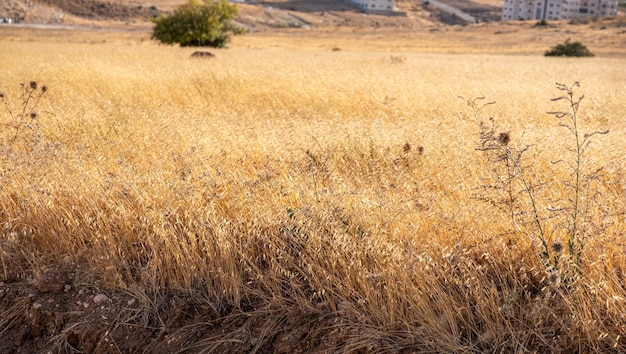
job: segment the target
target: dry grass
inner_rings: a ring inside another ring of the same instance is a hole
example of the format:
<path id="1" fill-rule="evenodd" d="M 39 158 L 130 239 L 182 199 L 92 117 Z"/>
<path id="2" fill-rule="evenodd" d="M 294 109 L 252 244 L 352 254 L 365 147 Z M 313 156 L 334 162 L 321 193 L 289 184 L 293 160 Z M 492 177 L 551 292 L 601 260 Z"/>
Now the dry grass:
<path id="1" fill-rule="evenodd" d="M 93 45 L 2 42 L 0 89 L 11 102 L 17 102 L 18 83 L 34 80 L 50 88 L 39 109 L 40 141 L 22 139 L 5 148 L 0 174 L 0 278 L 7 282 L 22 280 L 36 282 L 48 269 L 60 266 L 77 271 L 75 282 L 109 291 L 124 290 L 139 299 L 143 314 L 123 320 L 137 325 L 158 311 L 160 298 L 173 292 L 215 312 L 215 318 L 196 325 L 230 329 L 198 338 L 182 335 L 180 347 L 194 347 L 193 351 L 280 351 L 324 349 L 331 351 L 398 352 L 407 349 L 432 352 L 594 352 L 626 352 L 624 271 L 626 267 L 623 242 L 626 181 L 623 86 L 626 70 L 624 59 L 561 60 L 526 56 L 418 54 L 358 50 L 350 51 L 233 48 L 218 52 L 216 61 L 191 60 L 190 50 L 150 45 L 131 46 L 111 43 Z M 566 153 L 563 133 L 546 111 L 554 110 L 555 82 L 581 81 L 586 97 L 581 109 L 583 124 L 591 130 L 609 128 L 612 132 L 590 146 L 591 165 L 605 167 L 592 213 L 594 229 L 583 254 L 583 277 L 571 288 L 555 284 L 542 266 L 530 227 L 512 231 L 508 217 L 472 197 L 489 169 L 476 149 L 479 134 L 463 101 L 456 98 L 485 95 L 498 103 L 485 112 L 511 133 L 512 143 L 531 144 L 529 175 L 546 184 L 542 195 L 549 201 L 566 197 L 562 181 L 570 177 L 549 162 Z"/>

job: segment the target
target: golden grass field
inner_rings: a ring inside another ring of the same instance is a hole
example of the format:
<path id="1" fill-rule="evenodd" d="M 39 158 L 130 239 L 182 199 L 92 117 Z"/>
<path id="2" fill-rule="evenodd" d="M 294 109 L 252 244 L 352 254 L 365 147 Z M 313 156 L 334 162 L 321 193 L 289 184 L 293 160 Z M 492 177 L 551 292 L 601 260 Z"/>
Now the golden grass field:
<path id="1" fill-rule="evenodd" d="M 587 59 L 546 58 L 532 49 L 501 50 L 496 44 L 478 53 L 460 46 L 450 55 L 446 45 L 413 51 L 411 41 L 391 48 L 385 38 L 361 45 L 338 35 L 334 40 L 295 37 L 279 42 L 284 34 L 238 37 L 229 50 L 216 50 L 216 60 L 190 59 L 191 50 L 120 37 L 103 41 L 66 33 L 70 41 L 31 30 L 0 39 L 0 90 L 13 115 L 1 104 L 2 158 L 0 169 L 0 334 L 2 350 L 117 353 L 122 352 L 355 352 L 359 353 L 626 352 L 625 220 L 626 216 L 626 102 L 626 62 L 618 49 Z M 510 131 L 512 148 L 532 145 L 523 156 L 524 174 L 536 187 L 538 213 L 549 234 L 550 259 L 560 256 L 551 244 L 566 245 L 572 176 L 559 160 L 574 161 L 571 136 L 548 111 L 568 109 L 554 83 L 581 83 L 575 95 L 584 94 L 579 113 L 580 132 L 610 130 L 609 135 L 596 135 L 583 158 L 585 172 L 604 167 L 581 202 L 587 211 L 580 237 L 584 242 L 580 275 L 571 279 L 567 246 L 561 253 L 560 272 L 542 265 L 539 242 L 525 194 L 520 194 L 518 225 L 495 206 L 480 199 L 501 195 L 479 188 L 493 182 L 492 169 L 481 150 L 476 118 L 496 121 L 496 133 Z M 34 98 L 47 88 L 36 109 L 20 109 L 20 82 L 27 87 L 35 80 Z M 458 96 L 496 101 L 474 116 L 470 106 Z M 107 294 L 108 302 L 93 304 L 95 294 Z"/>

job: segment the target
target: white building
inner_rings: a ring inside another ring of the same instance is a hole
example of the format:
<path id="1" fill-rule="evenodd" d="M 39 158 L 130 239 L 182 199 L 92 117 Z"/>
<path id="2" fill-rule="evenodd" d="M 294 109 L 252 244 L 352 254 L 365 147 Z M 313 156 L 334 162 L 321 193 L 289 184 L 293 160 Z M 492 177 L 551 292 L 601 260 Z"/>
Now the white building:
<path id="1" fill-rule="evenodd" d="M 395 0 L 350 0 L 365 11 L 370 12 L 375 12 L 380 11 L 385 12 L 390 11 L 394 11 L 395 4 Z"/>
<path id="2" fill-rule="evenodd" d="M 502 20 L 546 20 L 573 19 L 595 17 L 609 17 L 616 16 L 618 8 L 618 0 L 505 0 L 503 10 Z"/>

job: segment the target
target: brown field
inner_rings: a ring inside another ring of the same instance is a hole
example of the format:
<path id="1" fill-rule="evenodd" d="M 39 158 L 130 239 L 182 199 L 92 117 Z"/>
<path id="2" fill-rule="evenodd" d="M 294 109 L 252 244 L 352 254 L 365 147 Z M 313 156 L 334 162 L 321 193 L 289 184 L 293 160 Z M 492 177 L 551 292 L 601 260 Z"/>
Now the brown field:
<path id="1" fill-rule="evenodd" d="M 626 144 L 624 35 L 616 21 L 538 29 L 528 22 L 406 31 L 360 28 L 264 31 L 237 38 L 227 50 L 214 50 L 216 59 L 190 59 L 194 49 L 160 46 L 149 41 L 146 31 L 53 31 L 0 27 L 1 156 L 0 171 L 0 352 L 72 352 L 99 353 L 174 352 L 347 353 L 626 352 L 625 218 L 626 214 Z M 610 130 L 608 135 L 595 135 L 582 158 L 582 171 L 595 173 L 590 188 L 580 188 L 577 238 L 584 244 L 578 270 L 567 244 L 575 180 L 566 163 L 575 164 L 574 139 L 548 111 L 569 109 L 554 83 L 582 83 L 575 96 L 584 95 L 578 114 L 580 133 Z M 496 136 L 507 131 L 511 139 L 497 151 L 528 148 L 521 160 L 524 179 L 530 181 L 539 220 L 546 233 L 549 258 L 544 260 L 531 204 L 519 177 L 513 180 L 515 223 L 503 199 L 508 190 L 487 188 L 502 182 L 503 161 L 487 161 L 476 119 L 489 123 L 492 117 Z M 542 52 L 569 37 L 582 39 L 598 56 L 586 59 L 544 58 Z M 497 102 L 476 114 L 459 96 Z"/>

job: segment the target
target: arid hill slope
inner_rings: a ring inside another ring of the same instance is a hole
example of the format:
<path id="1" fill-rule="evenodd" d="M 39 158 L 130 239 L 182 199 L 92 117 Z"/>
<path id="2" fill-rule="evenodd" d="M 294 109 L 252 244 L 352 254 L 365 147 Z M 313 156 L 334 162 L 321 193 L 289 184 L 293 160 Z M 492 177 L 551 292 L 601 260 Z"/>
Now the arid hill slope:
<path id="1" fill-rule="evenodd" d="M 240 15 L 240 22 L 253 29 L 257 29 L 329 25 L 356 26 L 370 25 L 370 19 L 374 17 L 374 26 L 404 26 L 415 22 L 422 23 L 426 22 L 455 24 L 459 21 L 420 0 L 400 0 L 396 2 L 396 7 L 399 12 L 406 13 L 406 17 L 364 15 L 359 9 L 348 1 L 324 0 L 313 1 L 267 0 L 255 4 L 247 3 L 239 3 Z M 68 24 L 87 21 L 121 21 L 137 23 L 146 22 L 152 17 L 157 16 L 161 13 L 171 11 L 184 0 L 117 0 L 4 0 L 0 6 L 0 18 L 12 18 L 15 22 L 38 23 L 63 23 Z M 442 1 L 459 8 L 486 22 L 498 20 L 500 15 L 501 0 L 479 0 L 467 1 L 446 0 Z"/>

